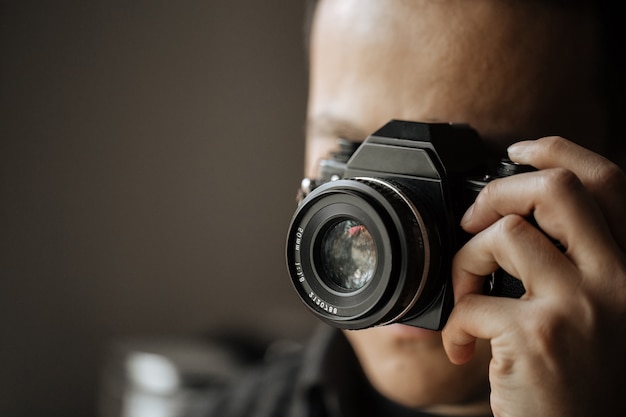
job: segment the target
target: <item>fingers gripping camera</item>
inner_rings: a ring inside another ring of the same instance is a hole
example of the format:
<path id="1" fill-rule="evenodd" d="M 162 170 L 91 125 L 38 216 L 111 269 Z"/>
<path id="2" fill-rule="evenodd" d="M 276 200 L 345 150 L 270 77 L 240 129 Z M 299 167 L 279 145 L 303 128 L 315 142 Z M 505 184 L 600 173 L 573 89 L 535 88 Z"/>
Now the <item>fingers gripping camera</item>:
<path id="1" fill-rule="evenodd" d="M 399 322 L 438 331 L 444 326 L 453 304 L 450 270 L 453 255 L 468 238 L 458 225 L 461 216 L 487 182 L 498 176 L 509 175 L 529 169 L 509 162 L 500 162 L 504 169 L 493 175 L 488 175 L 487 153 L 476 131 L 466 125 L 410 122 L 393 120 L 371 135 L 357 148 L 335 154 L 333 159 L 322 162 L 320 179 L 306 184 L 313 190 L 305 190 L 289 229 L 286 252 L 291 280 L 300 298 L 319 318 L 333 326 L 348 329 L 358 329 Z M 505 275 L 490 281 L 494 295 L 500 295 L 500 288 L 514 288 L 506 295 L 517 297 L 523 295 L 523 288 L 517 279 Z M 513 287 L 505 281 L 514 281 Z"/>

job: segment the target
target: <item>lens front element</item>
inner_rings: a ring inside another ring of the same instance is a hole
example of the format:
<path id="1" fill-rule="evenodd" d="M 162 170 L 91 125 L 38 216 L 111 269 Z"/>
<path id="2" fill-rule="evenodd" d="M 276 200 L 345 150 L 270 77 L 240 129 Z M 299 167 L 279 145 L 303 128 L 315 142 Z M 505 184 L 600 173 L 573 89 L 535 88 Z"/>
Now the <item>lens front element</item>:
<path id="1" fill-rule="evenodd" d="M 332 226 L 322 238 L 320 258 L 325 276 L 342 290 L 354 291 L 362 288 L 370 282 L 376 271 L 377 259 L 377 251 L 376 244 L 370 233 L 364 225 L 351 219 L 341 221 Z"/>

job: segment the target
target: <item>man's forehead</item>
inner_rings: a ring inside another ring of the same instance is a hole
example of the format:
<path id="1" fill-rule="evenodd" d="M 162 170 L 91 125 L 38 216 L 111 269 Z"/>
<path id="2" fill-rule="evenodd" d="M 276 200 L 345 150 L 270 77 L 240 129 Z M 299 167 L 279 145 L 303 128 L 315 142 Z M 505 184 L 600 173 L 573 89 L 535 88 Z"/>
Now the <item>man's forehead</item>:
<path id="1" fill-rule="evenodd" d="M 518 6 L 526 2 L 473 1 L 381 2 L 389 5 L 403 5 L 382 11 L 373 6 L 367 7 L 373 0 L 323 2 L 327 10 L 320 10 L 312 44 L 311 93 L 309 116 L 328 113 L 351 121 L 360 135 L 391 118 L 419 120 L 436 120 L 470 123 L 484 134 L 495 136 L 529 135 L 558 129 L 566 134 L 564 127 L 572 126 L 571 115 L 585 116 L 593 99 L 594 50 L 590 49 L 593 26 L 584 26 L 582 17 L 549 13 L 543 17 L 533 17 L 532 6 Z M 368 21 L 371 31 L 354 30 L 354 23 L 346 19 L 349 14 L 361 29 Z M 376 27 L 371 25 L 379 14 L 384 22 L 395 22 L 397 26 L 385 24 Z M 580 84 L 581 88 L 573 95 L 571 84 Z M 342 10 L 332 10 L 339 2 Z"/>

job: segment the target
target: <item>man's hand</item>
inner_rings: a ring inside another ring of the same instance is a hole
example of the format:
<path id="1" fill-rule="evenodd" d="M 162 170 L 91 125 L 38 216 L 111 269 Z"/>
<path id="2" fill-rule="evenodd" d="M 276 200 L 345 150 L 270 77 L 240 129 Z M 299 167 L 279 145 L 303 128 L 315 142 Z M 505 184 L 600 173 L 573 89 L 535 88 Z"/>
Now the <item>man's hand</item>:
<path id="1" fill-rule="evenodd" d="M 450 359 L 456 363 L 465 363 L 472 357 L 475 339 L 491 340 L 492 358 L 489 371 L 491 387 L 491 406 L 495 416 L 626 416 L 626 265 L 624 251 L 626 247 L 626 176 L 616 165 L 604 158 L 561 138 L 551 137 L 516 144 L 509 148 L 509 156 L 513 161 L 534 166 L 538 171 L 495 180 L 484 188 L 461 222 L 463 229 L 476 235 L 456 254 L 453 265 L 453 280 L 456 304 L 443 333 L 444 346 Z M 483 279 L 500 267 L 522 280 L 527 292 L 520 300 L 481 295 Z M 541 231 L 526 220 L 532 215 Z M 552 240 L 559 241 L 561 249 Z"/>

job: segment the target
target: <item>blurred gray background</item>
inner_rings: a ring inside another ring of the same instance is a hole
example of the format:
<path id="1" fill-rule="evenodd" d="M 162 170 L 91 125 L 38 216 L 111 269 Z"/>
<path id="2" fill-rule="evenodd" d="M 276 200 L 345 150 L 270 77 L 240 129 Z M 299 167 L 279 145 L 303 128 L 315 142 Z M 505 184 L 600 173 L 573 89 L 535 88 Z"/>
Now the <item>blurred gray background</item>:
<path id="1" fill-rule="evenodd" d="M 313 320 L 292 294 L 283 259 L 284 240 L 302 170 L 307 75 L 302 33 L 304 2 L 271 0 L 137 1 L 0 1 L 0 416 L 94 416 L 100 365 L 112 341 L 135 336 L 194 336 L 224 325 L 256 330 L 278 337 L 304 338 Z"/>

